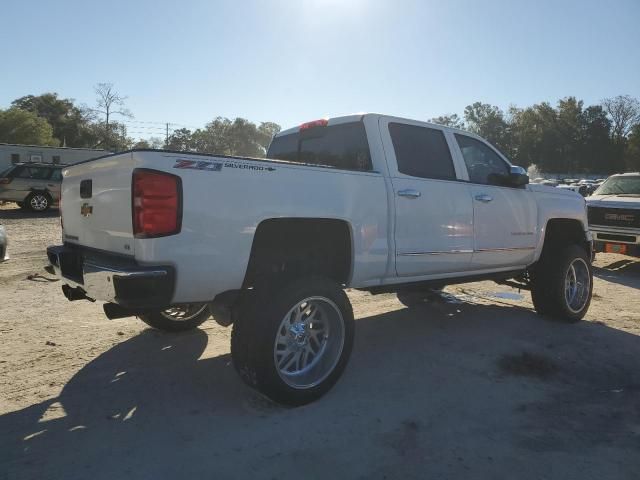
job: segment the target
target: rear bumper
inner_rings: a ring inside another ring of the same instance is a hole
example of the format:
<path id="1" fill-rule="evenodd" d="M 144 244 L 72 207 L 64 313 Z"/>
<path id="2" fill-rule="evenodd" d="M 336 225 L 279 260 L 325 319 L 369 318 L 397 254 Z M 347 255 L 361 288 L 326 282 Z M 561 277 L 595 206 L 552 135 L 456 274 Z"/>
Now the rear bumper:
<path id="1" fill-rule="evenodd" d="M 47 255 L 55 275 L 62 280 L 65 296 L 71 300 L 81 299 L 98 300 L 118 304 L 129 309 L 152 309 L 168 307 L 171 303 L 175 282 L 175 270 L 170 266 L 141 266 L 131 259 L 67 245 L 47 247 Z"/>

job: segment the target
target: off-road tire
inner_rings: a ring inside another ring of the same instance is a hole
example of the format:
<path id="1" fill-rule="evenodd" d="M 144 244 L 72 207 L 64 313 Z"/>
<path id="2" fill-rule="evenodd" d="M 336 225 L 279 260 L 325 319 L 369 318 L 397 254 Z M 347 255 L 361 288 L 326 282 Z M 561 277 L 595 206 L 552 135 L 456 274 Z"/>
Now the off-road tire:
<path id="1" fill-rule="evenodd" d="M 197 328 L 208 319 L 211 315 L 208 305 L 203 305 L 203 309 L 198 308 L 193 315 L 186 319 L 174 319 L 167 313 L 169 309 L 147 312 L 137 315 L 141 320 L 152 328 L 168 332 L 178 332 L 191 330 Z"/>
<path id="2" fill-rule="evenodd" d="M 247 384 L 276 402 L 287 405 L 296 406 L 307 404 L 321 397 L 333 387 L 345 369 L 352 351 L 354 335 L 354 321 L 352 307 L 346 294 L 336 282 L 322 277 L 307 277 L 280 284 L 276 283 L 256 289 L 243 298 L 233 325 L 231 340 L 231 352 L 234 366 L 241 377 Z M 339 311 L 343 327 L 343 340 L 340 353 L 336 355 L 335 365 L 323 379 L 311 386 L 293 387 L 282 378 L 275 358 L 276 340 L 283 330 L 282 323 L 290 311 L 304 300 L 311 298 L 325 299 Z"/>
<path id="3" fill-rule="evenodd" d="M 584 248 L 575 244 L 562 247 L 559 246 L 557 250 L 544 252 L 533 272 L 531 288 L 532 299 L 536 312 L 542 315 L 546 315 L 556 319 L 568 322 L 577 322 L 585 316 L 590 304 L 593 286 L 593 277 L 590 260 L 588 254 Z M 585 265 L 588 271 L 588 290 L 586 300 L 580 308 L 571 308 L 567 300 L 565 292 L 566 287 L 565 283 L 570 266 L 575 260 L 580 266 Z"/>

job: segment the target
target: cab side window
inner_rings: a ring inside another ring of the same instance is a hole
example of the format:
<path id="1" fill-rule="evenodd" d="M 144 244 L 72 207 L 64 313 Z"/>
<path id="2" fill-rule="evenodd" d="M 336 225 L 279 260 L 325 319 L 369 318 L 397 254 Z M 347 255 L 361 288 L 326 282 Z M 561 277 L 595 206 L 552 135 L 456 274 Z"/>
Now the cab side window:
<path id="1" fill-rule="evenodd" d="M 52 174 L 51 176 L 51 180 L 56 181 L 62 181 L 62 171 L 59 169 L 54 169 Z"/>
<path id="2" fill-rule="evenodd" d="M 492 149 L 482 142 L 474 138 L 460 134 L 455 134 L 456 140 L 461 150 L 468 171 L 470 182 L 475 183 L 493 185 L 506 186 L 506 180 L 508 179 L 510 170 L 508 164 Z"/>
<path id="3" fill-rule="evenodd" d="M 30 167 L 28 168 L 30 176 L 31 179 L 40 180 L 45 180 L 49 178 L 51 174 L 51 169 L 47 168 L 34 167 Z"/>
<path id="4" fill-rule="evenodd" d="M 31 178 L 30 173 L 28 168 L 23 166 L 19 166 L 21 167 L 16 167 L 11 173 L 12 178 L 27 179 Z"/>
<path id="5" fill-rule="evenodd" d="M 455 180 L 456 176 L 450 151 L 442 130 L 398 123 L 389 123 L 389 129 L 395 152 L 399 172 L 414 177 L 450 180 Z"/>

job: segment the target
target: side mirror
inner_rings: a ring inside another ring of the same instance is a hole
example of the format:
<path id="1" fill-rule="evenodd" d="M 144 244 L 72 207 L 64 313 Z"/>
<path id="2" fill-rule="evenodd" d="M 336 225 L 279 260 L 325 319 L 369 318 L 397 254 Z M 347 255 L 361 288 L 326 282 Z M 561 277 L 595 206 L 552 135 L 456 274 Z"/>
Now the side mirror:
<path id="1" fill-rule="evenodd" d="M 509 185 L 516 187 L 524 186 L 529 183 L 529 178 L 526 171 L 523 167 L 517 166 L 511 166 L 508 181 Z"/>

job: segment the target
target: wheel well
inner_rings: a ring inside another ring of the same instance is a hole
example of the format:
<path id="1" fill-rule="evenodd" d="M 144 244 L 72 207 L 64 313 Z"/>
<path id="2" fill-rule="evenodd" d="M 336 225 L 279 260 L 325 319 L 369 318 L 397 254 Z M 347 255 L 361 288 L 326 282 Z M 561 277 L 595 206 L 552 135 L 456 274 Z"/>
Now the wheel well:
<path id="1" fill-rule="evenodd" d="M 332 279 L 341 284 L 347 284 L 351 274 L 352 245 L 349 225 L 346 221 L 331 219 L 280 218 L 265 220 L 259 224 L 255 233 L 249 263 L 242 288 L 249 288 L 262 280 L 270 281 L 274 277 L 294 278 L 305 275 L 321 275 Z"/>
<path id="2" fill-rule="evenodd" d="M 546 228 L 542 254 L 547 250 L 563 245 L 577 244 L 585 247 L 590 254 L 590 250 L 583 226 L 579 220 L 571 219 L 550 219 L 547 223 Z"/>
<path id="3" fill-rule="evenodd" d="M 30 191 L 29 195 L 31 194 L 35 194 L 40 193 L 45 195 L 52 199 L 53 197 L 51 193 L 48 189 L 40 189 L 32 188 Z"/>

